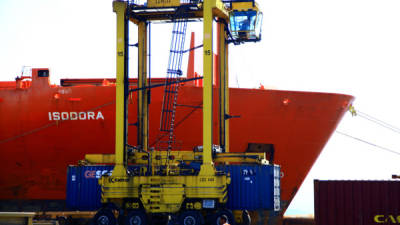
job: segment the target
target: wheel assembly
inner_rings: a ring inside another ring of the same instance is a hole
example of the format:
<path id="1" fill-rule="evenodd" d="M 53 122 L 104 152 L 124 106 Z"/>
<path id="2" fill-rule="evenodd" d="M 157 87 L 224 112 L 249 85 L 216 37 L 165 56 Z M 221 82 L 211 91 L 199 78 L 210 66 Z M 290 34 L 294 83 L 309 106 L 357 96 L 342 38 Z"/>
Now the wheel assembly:
<path id="1" fill-rule="evenodd" d="M 223 210 L 218 210 L 211 218 L 210 224 L 215 225 L 220 225 L 219 220 L 220 222 L 221 217 L 225 216 L 227 219 L 227 221 L 226 222 L 231 225 L 235 225 L 235 221 L 234 216 L 231 210 L 225 209 L 221 209 Z"/>
<path id="2" fill-rule="evenodd" d="M 242 214 L 242 225 L 250 225 L 251 223 L 251 218 L 247 210 L 244 210 Z"/>
<path id="3" fill-rule="evenodd" d="M 129 213 L 124 217 L 125 225 L 146 225 L 147 223 L 147 217 L 144 211 L 138 210 L 134 210 L 134 211 L 127 212 Z"/>
<path id="4" fill-rule="evenodd" d="M 116 219 L 111 209 L 105 208 L 101 209 L 96 213 L 96 214 L 93 219 L 93 224 L 96 225 L 116 225 Z"/>
<path id="5" fill-rule="evenodd" d="M 197 211 L 184 211 L 179 217 L 179 225 L 199 225 L 203 224 L 203 219 L 201 214 Z"/>

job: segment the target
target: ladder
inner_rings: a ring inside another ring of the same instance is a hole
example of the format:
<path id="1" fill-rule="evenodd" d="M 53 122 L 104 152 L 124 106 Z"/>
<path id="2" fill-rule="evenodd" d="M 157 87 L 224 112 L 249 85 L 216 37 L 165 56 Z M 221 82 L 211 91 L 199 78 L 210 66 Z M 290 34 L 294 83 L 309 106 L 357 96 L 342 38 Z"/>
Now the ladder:
<path id="1" fill-rule="evenodd" d="M 167 144 L 168 144 L 167 150 L 171 150 L 174 142 L 174 134 L 175 116 L 177 103 L 179 84 L 176 83 L 172 84 L 172 82 L 177 81 L 182 74 L 182 70 L 181 69 L 185 43 L 187 26 L 187 19 L 179 19 L 175 21 L 172 32 L 172 36 L 170 48 L 170 52 L 167 71 L 167 76 L 165 82 L 165 87 L 162 107 L 160 125 L 160 131 L 164 133 L 168 138 Z"/>

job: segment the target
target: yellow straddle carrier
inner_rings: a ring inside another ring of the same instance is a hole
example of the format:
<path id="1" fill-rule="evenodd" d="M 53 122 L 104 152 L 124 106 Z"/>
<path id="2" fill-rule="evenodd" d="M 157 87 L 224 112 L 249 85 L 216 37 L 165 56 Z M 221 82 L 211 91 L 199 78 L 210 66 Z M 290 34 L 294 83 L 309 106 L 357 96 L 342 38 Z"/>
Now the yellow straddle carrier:
<path id="1" fill-rule="evenodd" d="M 175 222 L 186 225 L 203 224 L 207 219 L 213 223 L 224 214 L 230 218 L 234 215 L 224 207 L 227 201 L 227 188 L 230 183 L 230 175 L 216 170 L 213 163 L 225 164 L 230 163 L 253 163 L 262 164 L 266 162 L 264 153 L 229 153 L 228 121 L 229 117 L 228 65 L 228 42 L 260 41 L 260 34 L 256 32 L 241 29 L 240 23 L 249 23 L 237 17 L 248 14 L 252 24 L 249 28 L 256 27 L 260 14 L 254 2 L 232 2 L 217 0 L 188 0 L 184 1 L 176 0 L 150 0 L 141 5 L 131 1 L 113 1 L 113 9 L 117 17 L 116 86 L 116 123 L 115 154 L 107 155 L 85 155 L 87 163 L 115 164 L 112 174 L 102 176 L 99 181 L 101 187 L 103 208 L 98 211 L 94 219 L 94 224 L 109 225 L 121 224 L 132 225 L 143 225 L 152 223 L 148 215 L 170 215 Z M 148 116 L 149 112 L 148 99 L 149 89 L 147 75 L 148 23 L 154 21 L 171 21 L 180 17 L 191 19 L 203 19 L 203 44 L 203 142 L 202 151 L 174 151 L 170 152 L 154 151 L 149 148 L 148 137 Z M 137 124 L 138 136 L 138 144 L 133 150 L 127 146 L 127 110 L 128 86 L 128 34 L 129 22 L 135 23 L 138 28 L 138 86 L 138 120 Z M 220 48 L 219 56 L 220 60 L 219 76 L 220 92 L 220 130 L 222 137 L 220 141 L 223 151 L 213 154 L 213 114 L 212 110 L 213 92 L 213 22 L 215 18 L 218 22 L 217 26 L 221 36 L 217 41 Z M 196 171 L 192 169 L 179 167 L 179 162 L 198 163 L 200 169 Z M 128 165 L 135 165 L 136 170 L 130 170 Z"/>

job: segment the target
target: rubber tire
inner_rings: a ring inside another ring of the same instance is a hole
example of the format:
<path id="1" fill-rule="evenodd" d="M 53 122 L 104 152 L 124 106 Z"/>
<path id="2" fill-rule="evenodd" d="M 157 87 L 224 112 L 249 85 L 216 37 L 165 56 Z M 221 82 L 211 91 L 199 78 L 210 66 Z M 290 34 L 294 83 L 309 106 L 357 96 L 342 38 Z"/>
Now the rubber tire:
<path id="1" fill-rule="evenodd" d="M 203 219 L 201 214 L 197 211 L 184 211 L 184 212 L 180 214 L 179 219 L 179 225 L 202 225 L 203 223 Z M 193 223 L 184 224 L 186 223 L 184 222 L 189 222 L 188 219 L 191 218 Z"/>
<path id="2" fill-rule="evenodd" d="M 120 225 L 124 225 L 125 223 L 125 216 L 120 214 L 117 219 L 117 224 Z"/>
<path id="3" fill-rule="evenodd" d="M 247 210 L 244 210 L 242 213 L 242 225 L 250 225 L 251 223 L 251 218 Z"/>
<path id="4" fill-rule="evenodd" d="M 68 225 L 67 222 L 67 218 L 63 217 L 57 217 L 56 219 L 59 225 Z"/>
<path id="5" fill-rule="evenodd" d="M 129 211 L 127 215 L 125 216 L 124 221 L 124 225 L 147 225 L 147 216 L 145 212 L 140 210 L 131 210 L 133 211 Z M 134 221 L 132 220 L 136 217 L 140 220 L 136 222 L 141 222 L 139 223 L 133 223 Z"/>
<path id="6" fill-rule="evenodd" d="M 116 225 L 117 223 L 117 221 L 111 209 L 105 208 L 101 209 L 96 213 L 96 214 L 93 219 L 93 225 Z"/>
<path id="7" fill-rule="evenodd" d="M 223 215 L 227 216 L 228 220 L 227 223 L 231 225 L 235 225 L 236 224 L 235 221 L 234 216 L 231 210 L 225 209 L 221 209 L 223 210 L 219 210 L 212 216 L 211 225 L 219 225 L 219 218 Z"/>

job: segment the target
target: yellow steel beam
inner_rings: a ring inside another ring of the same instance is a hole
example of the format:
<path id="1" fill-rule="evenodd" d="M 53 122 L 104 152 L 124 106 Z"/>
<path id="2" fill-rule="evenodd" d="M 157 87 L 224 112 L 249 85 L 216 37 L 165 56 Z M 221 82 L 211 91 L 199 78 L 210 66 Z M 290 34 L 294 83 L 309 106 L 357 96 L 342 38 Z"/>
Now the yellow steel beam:
<path id="1" fill-rule="evenodd" d="M 220 128 L 221 130 L 220 145 L 224 147 L 225 152 L 229 152 L 229 120 L 225 119 L 225 115 L 229 115 L 229 88 L 228 79 L 229 81 L 228 74 L 228 60 L 227 62 L 228 56 L 228 51 L 227 53 L 228 45 L 226 42 L 225 29 L 225 23 L 218 23 L 219 34 L 219 64 L 220 68 L 219 69 L 219 79 L 220 88 L 219 86 L 220 94 Z"/>
<path id="2" fill-rule="evenodd" d="M 214 16 L 221 18 L 228 18 L 228 13 L 224 5 L 221 0 L 203 0 L 203 30 L 204 34 L 203 41 L 203 107 L 203 163 L 199 175 L 202 176 L 211 176 L 215 174 L 215 170 L 213 166 L 212 156 L 213 132 L 213 111 L 212 113 L 213 85 L 213 20 Z"/>
<path id="3" fill-rule="evenodd" d="M 204 34 L 203 41 L 203 105 L 203 163 L 199 175 L 203 176 L 207 176 L 214 175 L 215 173 L 212 160 L 213 128 L 213 121 L 212 104 L 213 92 L 212 88 L 213 82 L 213 19 L 213 13 L 212 11 L 215 4 L 215 0 L 204 0 L 203 7 L 203 30 Z"/>
<path id="4" fill-rule="evenodd" d="M 242 11 L 246 11 L 251 10 L 259 11 L 258 5 L 257 3 L 249 2 L 232 2 L 232 10 Z"/>
<path id="5" fill-rule="evenodd" d="M 94 217 L 96 213 L 95 211 L 48 211 L 44 212 L 38 212 L 34 213 L 37 214 L 34 216 L 45 216 L 46 219 L 56 219 L 60 217 L 65 217 L 65 218 L 69 217 L 74 218 L 85 218 L 90 219 Z M 35 223 L 35 225 L 38 225 L 38 223 Z"/>
<path id="6" fill-rule="evenodd" d="M 117 18 L 117 39 L 116 70 L 116 125 L 115 148 L 115 166 L 114 170 L 113 175 L 117 176 L 121 176 L 126 174 L 124 167 L 124 154 L 125 150 L 124 141 L 126 135 L 124 126 L 126 122 L 125 113 L 125 87 L 124 83 L 125 69 L 125 46 L 126 12 L 127 3 L 123 2 L 113 1 L 113 9 L 116 14 Z"/>
<path id="7" fill-rule="evenodd" d="M 225 87 L 225 98 L 224 102 L 225 106 L 225 114 L 228 115 L 229 115 L 230 111 L 230 102 L 229 98 L 230 94 L 229 89 L 229 72 L 228 68 L 229 62 L 229 56 L 228 52 L 229 48 L 229 44 L 224 40 L 224 51 L 225 49 L 224 56 L 224 61 L 225 67 L 224 65 L 225 77 L 224 75 L 225 80 L 224 85 L 225 83 L 224 89 Z M 225 131 L 226 129 L 225 136 L 225 146 L 226 152 L 229 152 L 230 150 L 229 127 L 229 120 L 225 120 Z"/>
<path id="8" fill-rule="evenodd" d="M 138 88 L 142 88 L 147 86 L 147 23 L 142 21 L 138 23 Z M 138 137 L 138 144 L 143 150 L 147 151 L 148 147 L 148 103 L 147 99 L 148 95 L 148 89 L 143 89 L 138 92 L 138 133 L 137 131 Z"/>
<path id="9" fill-rule="evenodd" d="M 148 21 L 171 21 L 171 18 L 176 16 L 176 10 L 167 10 L 173 8 L 178 8 L 181 6 L 188 5 L 188 3 L 183 3 L 181 4 L 180 0 L 170 0 L 166 1 L 154 0 L 148 0 L 146 8 L 149 9 L 161 9 L 160 11 L 156 10 L 147 10 L 143 9 L 143 6 L 140 6 L 141 10 L 135 10 L 135 8 L 131 8 L 136 11 L 134 13 L 136 17 L 132 17 L 129 19 L 137 25 L 140 21 L 138 18 Z M 224 3 L 220 0 L 211 0 L 211 6 L 213 15 L 219 18 L 229 19 L 229 9 L 226 8 Z M 198 8 L 194 9 L 187 9 L 189 10 L 187 15 L 189 19 L 196 19 L 203 18 L 204 3 L 199 3 Z"/>
<path id="10" fill-rule="evenodd" d="M 132 201 L 129 205 L 133 208 L 138 208 L 138 201 L 133 199 L 140 199 L 147 213 L 175 213 L 180 210 L 184 199 L 216 199 L 219 204 L 227 203 L 227 186 L 230 182 L 230 178 L 226 176 L 197 176 L 193 175 L 191 176 L 134 176 L 109 178 L 104 176 L 99 179 L 99 183 L 102 188 L 102 200 L 104 203 L 106 199 L 128 199 Z M 201 201 L 199 208 L 201 208 Z"/>
<path id="11" fill-rule="evenodd" d="M 185 151 L 173 151 L 169 153 L 162 151 L 157 153 L 157 155 L 153 154 L 152 157 L 152 163 L 159 165 L 165 165 L 166 160 L 168 155 L 174 158 L 169 160 L 171 164 L 176 164 L 183 161 L 186 162 L 197 161 L 201 160 L 202 154 L 201 152 Z M 241 163 L 263 163 L 267 162 L 265 158 L 265 153 L 217 153 L 214 159 L 214 163 L 224 163 L 228 162 Z M 115 158 L 115 154 L 86 154 L 85 157 L 86 162 L 90 164 L 110 164 L 114 163 Z M 148 158 L 148 153 L 136 153 L 133 158 L 129 159 L 129 163 L 140 165 L 147 165 L 148 161 L 147 156 Z"/>
<path id="12" fill-rule="evenodd" d="M 115 162 L 115 155 L 113 154 L 86 154 L 85 157 L 85 161 L 90 164 L 110 164 Z"/>
<path id="13" fill-rule="evenodd" d="M 182 4 L 180 4 L 180 0 L 169 0 L 165 1 L 155 0 L 148 0 L 147 3 L 147 7 L 152 8 L 172 7 L 178 7 Z"/>
<path id="14" fill-rule="evenodd" d="M 225 6 L 225 4 L 220 0 L 213 0 L 213 14 L 219 18 L 228 19 L 229 17 L 229 13 Z"/>
<path id="15" fill-rule="evenodd" d="M 33 223 L 33 217 L 37 214 L 33 212 L 0 212 L 0 224 L 21 224 L 32 225 Z"/>

